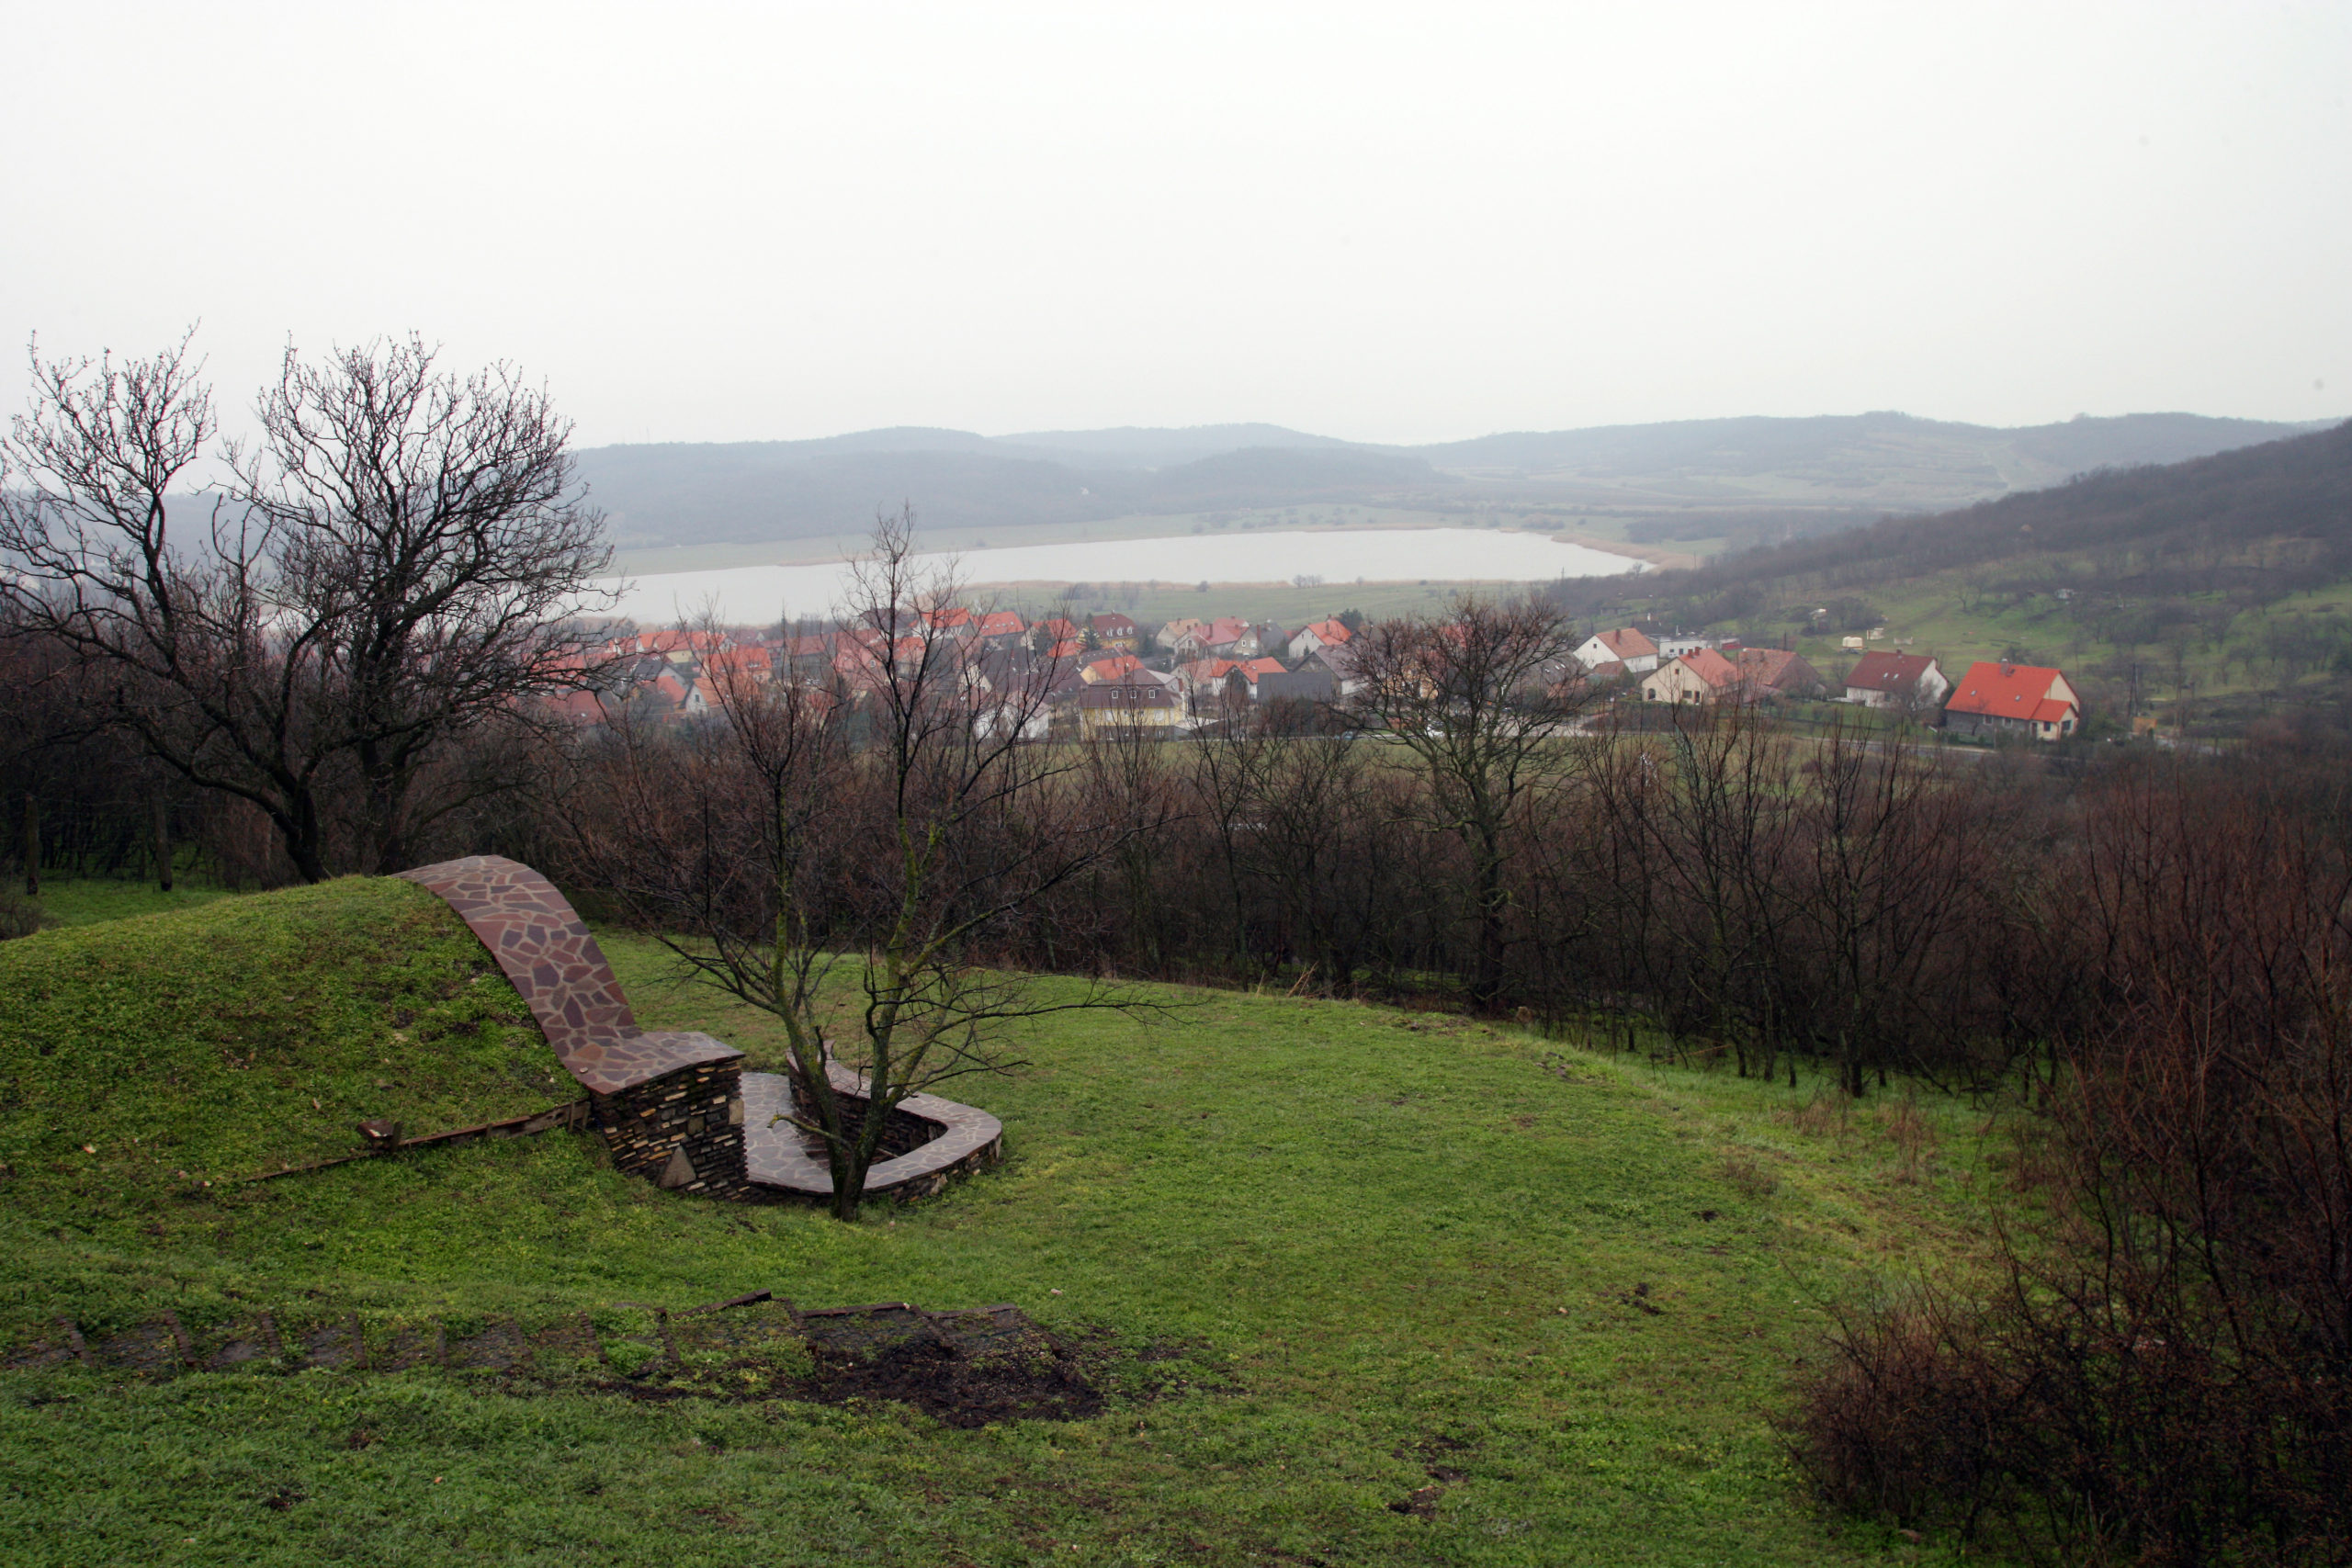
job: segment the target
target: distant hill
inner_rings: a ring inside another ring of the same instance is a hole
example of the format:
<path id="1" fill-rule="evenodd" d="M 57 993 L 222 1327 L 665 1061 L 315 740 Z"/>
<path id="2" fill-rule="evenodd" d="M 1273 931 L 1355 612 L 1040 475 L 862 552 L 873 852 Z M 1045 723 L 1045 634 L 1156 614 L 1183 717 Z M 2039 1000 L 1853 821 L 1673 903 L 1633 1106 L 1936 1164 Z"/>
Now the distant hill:
<path id="1" fill-rule="evenodd" d="M 953 430 L 902 427 L 795 442 L 603 446 L 579 453 L 580 468 L 624 547 L 780 540 L 860 534 L 876 512 L 910 502 L 929 525 L 948 529 L 1094 521 L 1117 516 L 1363 501 L 1442 511 L 1523 507 L 1637 519 L 1632 537 L 1781 537 L 1841 527 L 1889 512 L 1927 512 L 2048 486 L 2098 467 L 2176 462 L 2292 434 L 2306 427 L 2181 414 L 2142 414 L 2007 430 L 1874 413 L 1801 419 L 1743 418 L 1496 435 L 1414 447 L 1356 444 L 1263 424 L 1047 432 L 996 437 Z"/>
<path id="2" fill-rule="evenodd" d="M 580 453 L 580 467 L 596 502 L 611 514 L 614 538 L 624 547 L 780 540 L 862 534 L 876 513 L 910 502 L 927 526 L 960 529 L 1089 521 L 1134 513 L 1181 514 L 1208 510 L 1283 505 L 1459 488 L 1459 483 L 1408 453 L 1340 444 L 1229 446 L 1165 466 L 1143 461 L 1144 457 L 1175 457 L 1194 448 L 1172 442 L 1155 451 L 1137 446 L 1102 448 L 1093 468 L 1055 460 L 1016 441 L 991 442 L 960 433 L 890 432 L 820 442 L 605 447 Z"/>
<path id="3" fill-rule="evenodd" d="M 1968 572 L 1992 578 L 2066 568 L 2068 580 L 2143 596 L 2238 593 L 2257 602 L 2352 579 L 2352 421 L 2332 428 L 2172 464 L 2099 468 L 2052 487 L 1928 516 L 1889 518 L 1868 526 L 1720 557 L 1699 569 L 1657 573 L 1642 580 L 1638 592 L 1645 602 L 1680 604 L 1693 624 L 1720 619 L 1787 596 L 1857 592 L 1939 573 Z M 1625 597 L 1624 586 L 1598 579 L 1566 591 L 1596 611 Z M 2112 433 L 2093 433 L 2073 451 L 2134 450 Z"/>

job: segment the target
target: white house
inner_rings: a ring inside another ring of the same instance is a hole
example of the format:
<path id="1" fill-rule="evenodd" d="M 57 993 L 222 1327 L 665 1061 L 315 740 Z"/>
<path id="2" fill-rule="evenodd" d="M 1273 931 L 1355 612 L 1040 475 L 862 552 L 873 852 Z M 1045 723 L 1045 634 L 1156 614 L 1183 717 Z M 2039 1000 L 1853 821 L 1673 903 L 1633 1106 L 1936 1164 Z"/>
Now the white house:
<path id="1" fill-rule="evenodd" d="M 1589 672 L 1605 663 L 1619 662 L 1630 672 L 1642 673 L 1657 670 L 1660 658 L 1658 647 L 1635 627 L 1623 627 L 1598 632 L 1574 650 L 1574 655 Z"/>
<path id="2" fill-rule="evenodd" d="M 1844 699 L 1867 706 L 1914 705 L 1926 712 L 1939 708 L 1951 688 L 1936 660 L 1930 656 L 1873 651 L 1858 660 L 1845 680 Z"/>

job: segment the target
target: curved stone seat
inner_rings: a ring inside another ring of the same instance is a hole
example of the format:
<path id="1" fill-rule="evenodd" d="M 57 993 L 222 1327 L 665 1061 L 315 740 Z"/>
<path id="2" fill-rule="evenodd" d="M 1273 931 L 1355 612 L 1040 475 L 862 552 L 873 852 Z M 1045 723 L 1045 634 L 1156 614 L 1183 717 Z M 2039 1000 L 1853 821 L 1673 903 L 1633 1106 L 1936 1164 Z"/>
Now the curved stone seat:
<path id="1" fill-rule="evenodd" d="M 916 1094 L 900 1102 L 895 1115 L 917 1125 L 903 1128 L 896 1120 L 890 1132 L 916 1144 L 910 1150 L 870 1166 L 862 1190 L 865 1195 L 931 1196 L 943 1190 L 953 1176 L 995 1164 L 1001 1157 L 1001 1123 L 989 1113 L 938 1097 Z M 808 1136 L 782 1118 L 792 1112 L 794 1101 L 790 1078 L 781 1074 L 742 1074 L 747 1176 L 752 1186 L 806 1197 L 829 1198 L 834 1190 L 830 1166 L 820 1154 L 810 1153 Z M 865 1100 L 866 1079 L 837 1064 L 827 1065 L 834 1093 L 859 1101 Z"/>
<path id="2" fill-rule="evenodd" d="M 791 1109 L 790 1080 L 780 1075 L 741 1073 L 743 1053 L 703 1032 L 641 1029 L 595 938 L 555 886 L 534 869 L 501 856 L 472 856 L 399 874 L 445 899 L 484 944 L 529 1008 L 559 1061 L 589 1093 L 595 1124 L 618 1167 L 656 1179 L 663 1186 L 736 1199 L 782 1194 L 826 1198 L 833 1191 L 829 1166 L 807 1155 L 799 1131 L 775 1119 Z M 996 1162 L 1002 1128 L 989 1113 L 933 1096 L 914 1095 L 897 1108 L 887 1143 L 907 1150 L 871 1167 L 863 1191 L 916 1198 L 938 1192 L 953 1174 Z M 863 1103 L 865 1077 L 828 1064 L 834 1092 Z"/>

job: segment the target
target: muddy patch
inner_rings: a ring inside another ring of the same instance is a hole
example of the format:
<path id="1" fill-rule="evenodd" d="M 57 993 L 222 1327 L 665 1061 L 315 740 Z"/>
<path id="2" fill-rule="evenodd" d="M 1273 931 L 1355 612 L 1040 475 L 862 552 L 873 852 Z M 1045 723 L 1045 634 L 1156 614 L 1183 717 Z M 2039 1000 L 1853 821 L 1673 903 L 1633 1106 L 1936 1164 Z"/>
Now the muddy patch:
<path id="1" fill-rule="evenodd" d="M 173 1377 L 187 1371 L 281 1372 L 312 1368 L 351 1373 L 383 1373 L 434 1367 L 510 1394 L 607 1392 L 647 1402 L 700 1398 L 729 1402 L 901 1403 L 950 1426 L 971 1427 L 1021 1419 L 1075 1420 L 1104 1409 L 1103 1385 L 1120 1359 L 1097 1344 L 1072 1348 L 1009 1303 L 934 1313 L 902 1302 L 808 1312 L 760 1292 L 677 1314 L 642 1303 L 619 1303 L 603 1315 L 577 1312 L 530 1326 L 512 1317 L 447 1319 L 370 1326 L 356 1314 L 318 1315 L 283 1327 L 265 1311 L 190 1334 L 170 1313 L 87 1342 L 70 1322 L 0 1358 L 0 1371 L 38 1371 L 73 1364 L 141 1379 Z M 1187 1385 L 1154 1363 L 1151 1376 L 1118 1379 L 1147 1399 Z"/>

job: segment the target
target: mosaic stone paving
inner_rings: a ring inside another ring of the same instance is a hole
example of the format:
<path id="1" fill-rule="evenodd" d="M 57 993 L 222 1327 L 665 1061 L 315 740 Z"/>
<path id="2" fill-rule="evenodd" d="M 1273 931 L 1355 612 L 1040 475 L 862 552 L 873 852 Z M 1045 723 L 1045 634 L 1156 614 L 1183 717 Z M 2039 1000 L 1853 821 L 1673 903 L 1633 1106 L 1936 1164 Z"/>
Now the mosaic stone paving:
<path id="1" fill-rule="evenodd" d="M 592 1093 L 613 1094 L 684 1066 L 739 1058 L 742 1053 L 698 1032 L 641 1030 L 598 943 L 560 893 L 537 871 L 501 856 L 472 856 L 399 874 L 447 901 L 483 942 L 527 1004 L 562 1065 Z"/>

